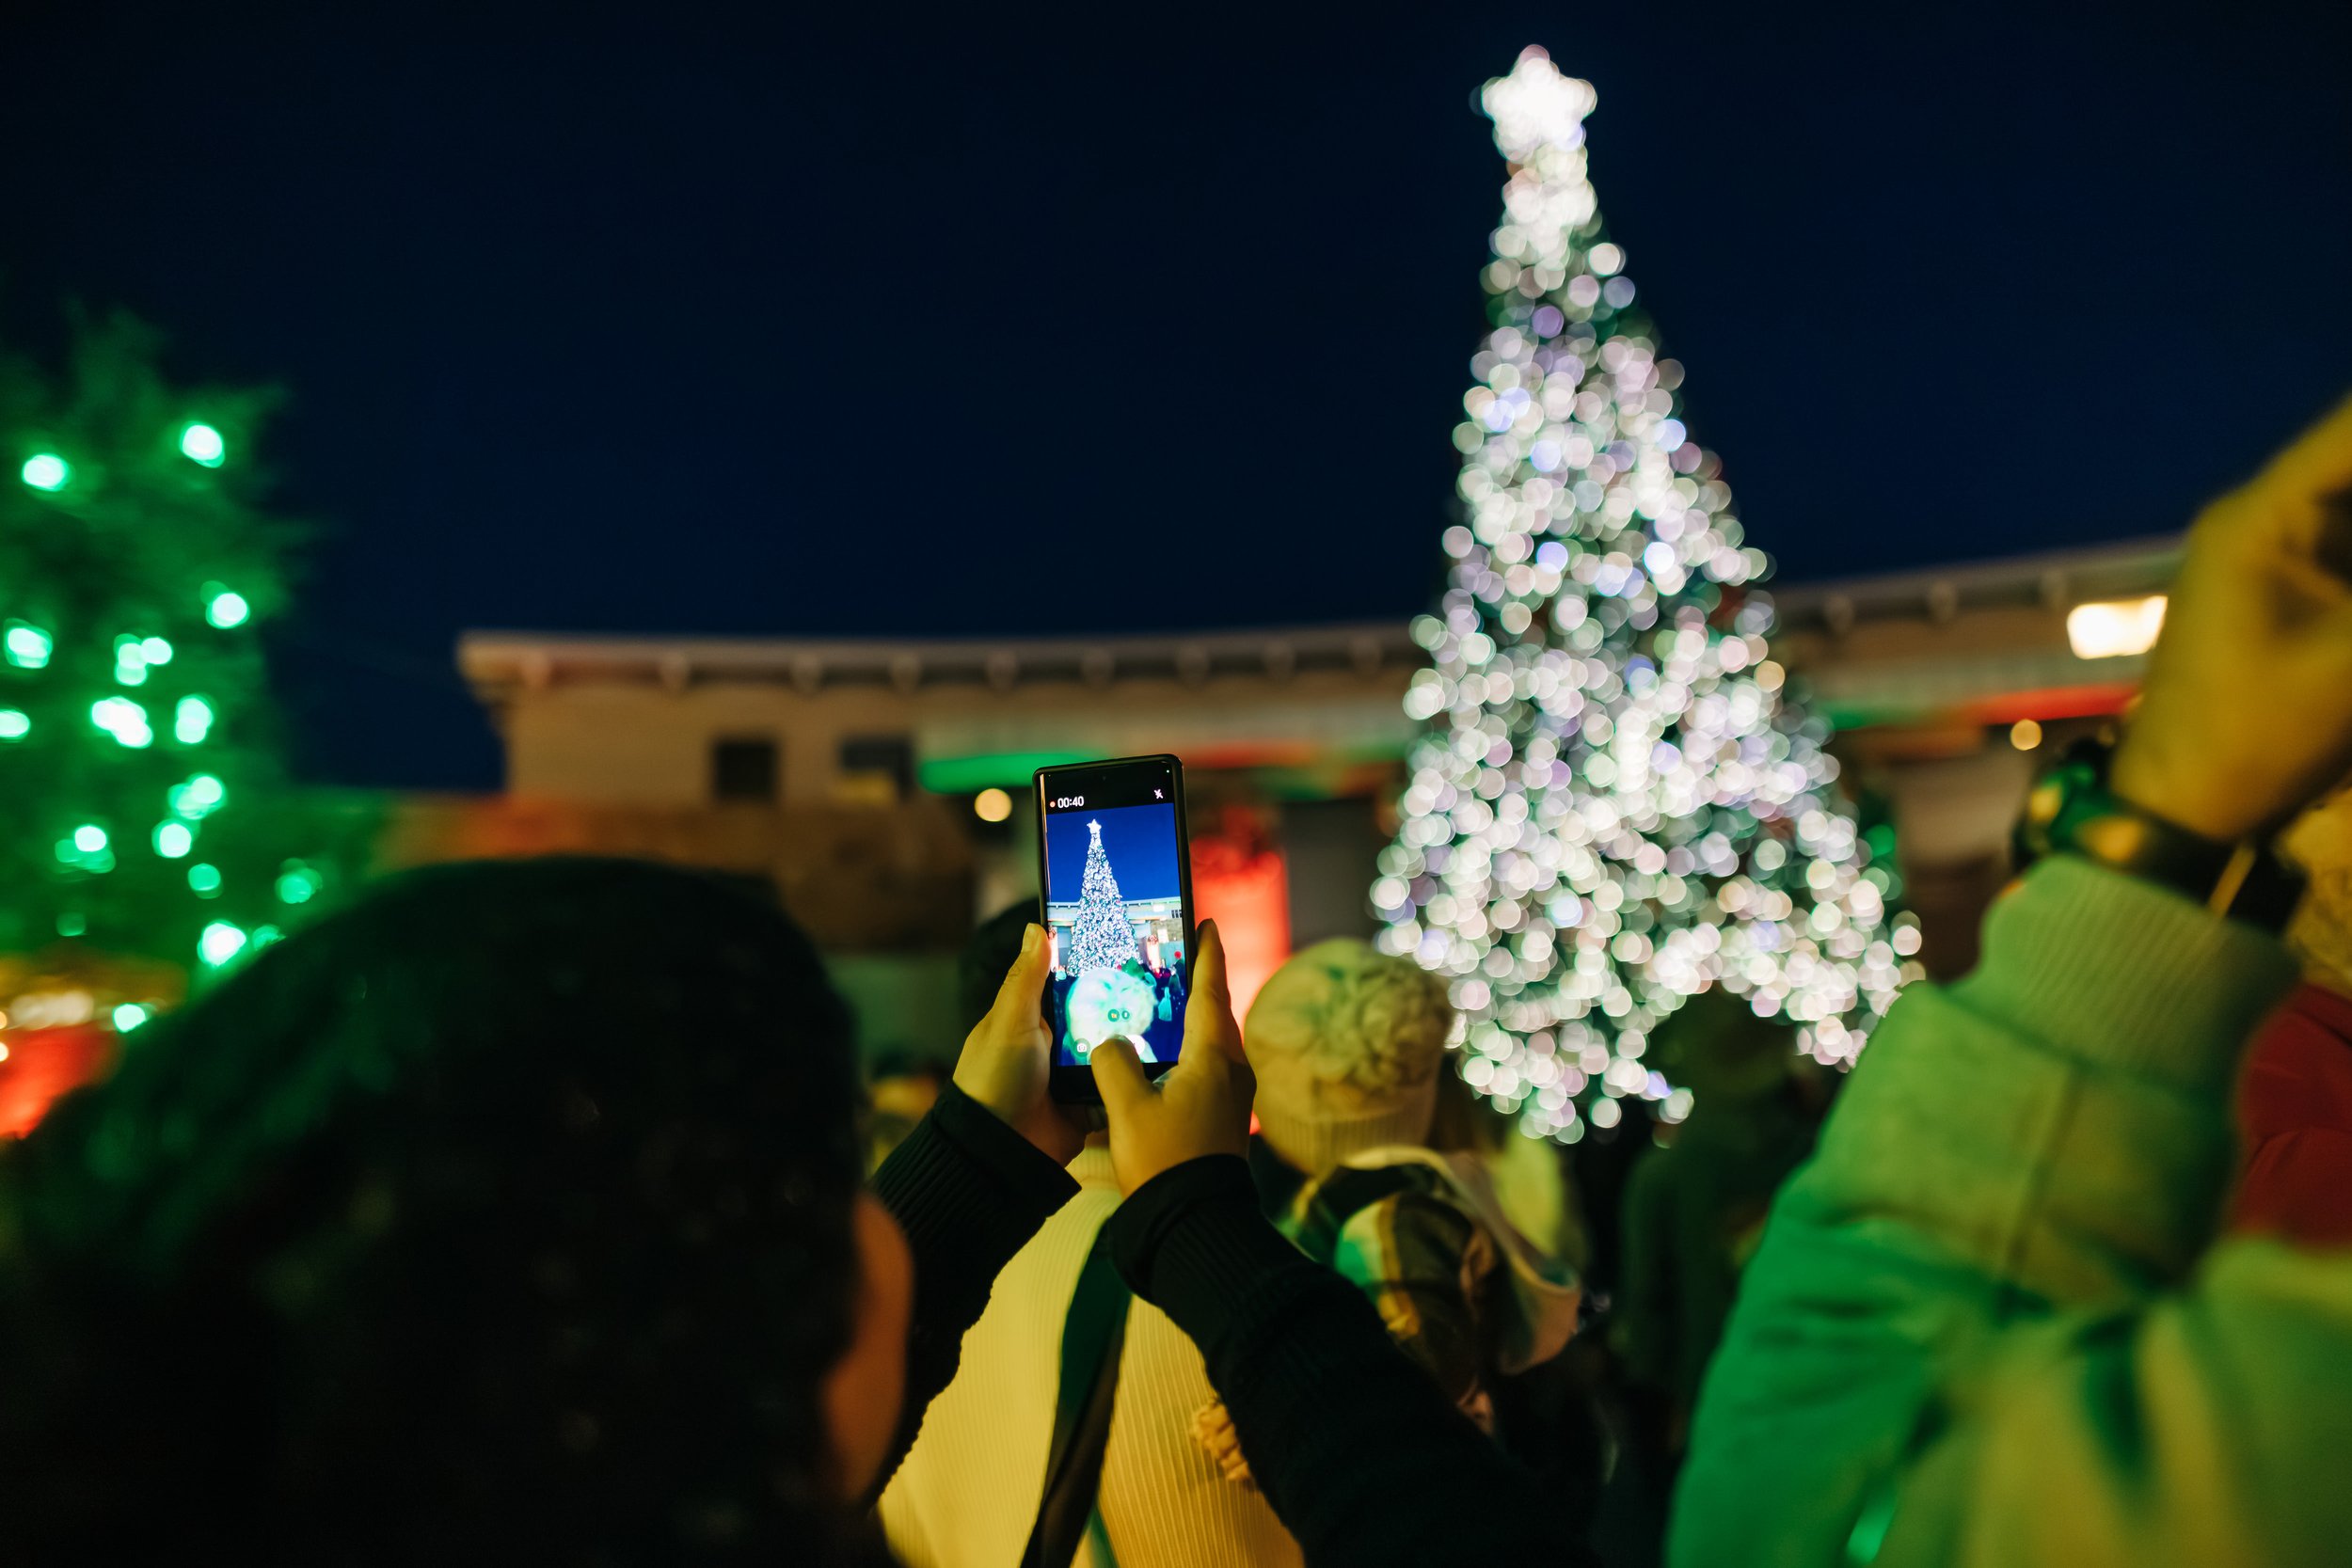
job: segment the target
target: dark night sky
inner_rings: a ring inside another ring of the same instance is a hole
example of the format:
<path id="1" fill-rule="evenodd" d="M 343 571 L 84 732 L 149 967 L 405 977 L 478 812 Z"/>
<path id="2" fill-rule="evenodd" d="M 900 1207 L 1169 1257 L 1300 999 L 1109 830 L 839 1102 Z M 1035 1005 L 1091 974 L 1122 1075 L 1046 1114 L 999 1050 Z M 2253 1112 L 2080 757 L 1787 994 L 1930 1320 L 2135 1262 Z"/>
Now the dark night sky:
<path id="1" fill-rule="evenodd" d="M 1104 850 L 1122 901 L 1177 897 L 1181 890 L 1174 806 L 1148 804 L 1051 814 L 1046 816 L 1049 894 L 1054 900 L 1077 900 L 1081 895 L 1090 834 L 1087 824 L 1097 821 L 1102 825 Z"/>
<path id="2" fill-rule="evenodd" d="M 1533 40 L 1600 91 L 1591 128 L 1600 200 L 1687 383 L 1692 434 L 1722 452 L 1751 536 L 1803 579 L 2163 531 L 2352 383 L 2352 6 L 1875 7 L 1852 28 L 1785 6 L 1552 4 L 915 12 L 882 2 L 743 23 L 694 5 L 518 12 L 286 8 L 8 2 L 0 24 L 0 331 L 49 347 L 63 298 L 129 306 L 172 334 L 176 374 L 282 383 L 292 396 L 267 448 L 286 504 L 322 525 L 299 616 L 273 642 L 309 777 L 384 785 L 493 785 L 497 748 L 450 667 L 461 627 L 793 634 L 1019 634 L 1405 616 L 1431 594 L 1501 167 L 1470 95 Z"/>

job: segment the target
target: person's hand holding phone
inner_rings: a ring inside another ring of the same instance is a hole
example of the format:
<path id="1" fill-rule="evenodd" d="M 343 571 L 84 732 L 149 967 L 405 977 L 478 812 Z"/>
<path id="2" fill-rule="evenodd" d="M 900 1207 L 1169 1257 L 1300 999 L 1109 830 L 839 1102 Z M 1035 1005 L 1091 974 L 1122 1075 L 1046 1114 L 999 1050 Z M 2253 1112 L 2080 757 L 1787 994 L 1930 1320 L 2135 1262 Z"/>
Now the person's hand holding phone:
<path id="1" fill-rule="evenodd" d="M 1066 1164 L 1083 1147 L 1085 1132 L 1049 1095 L 1050 1036 L 1041 1010 L 1049 968 L 1048 946 L 1038 924 L 1025 928 L 1022 947 L 987 1015 L 969 1032 L 951 1077 L 957 1087 L 1017 1131 L 1056 1163 Z"/>
<path id="2" fill-rule="evenodd" d="M 1153 1087 L 1129 1041 L 1115 1037 L 1095 1048 L 1089 1059 L 1107 1116 L 1113 1166 L 1121 1192 L 1129 1195 L 1159 1173 L 1190 1160 L 1211 1154 L 1246 1155 L 1255 1081 L 1244 1053 L 1241 1031 L 1233 1014 L 1221 941 L 1213 921 L 1201 923 L 1193 957 L 1193 983 L 1179 1058 Z"/>

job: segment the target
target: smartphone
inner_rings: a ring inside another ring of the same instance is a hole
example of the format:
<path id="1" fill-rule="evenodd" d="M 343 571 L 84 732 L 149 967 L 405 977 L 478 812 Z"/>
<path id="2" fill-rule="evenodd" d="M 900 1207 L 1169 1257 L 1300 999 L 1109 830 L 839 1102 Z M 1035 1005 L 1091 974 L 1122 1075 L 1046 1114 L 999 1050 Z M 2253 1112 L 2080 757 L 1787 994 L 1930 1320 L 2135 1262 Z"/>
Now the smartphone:
<path id="1" fill-rule="evenodd" d="M 1040 819 L 1040 886 L 1051 966 L 1043 1007 L 1052 1037 L 1051 1094 L 1062 1103 L 1100 1103 L 1089 1059 L 1103 1040 L 1120 1036 L 1132 1041 L 1146 1073 L 1155 1080 L 1176 1062 L 1183 1035 L 1195 918 L 1181 764 L 1170 754 L 1040 768 L 1033 781 Z"/>

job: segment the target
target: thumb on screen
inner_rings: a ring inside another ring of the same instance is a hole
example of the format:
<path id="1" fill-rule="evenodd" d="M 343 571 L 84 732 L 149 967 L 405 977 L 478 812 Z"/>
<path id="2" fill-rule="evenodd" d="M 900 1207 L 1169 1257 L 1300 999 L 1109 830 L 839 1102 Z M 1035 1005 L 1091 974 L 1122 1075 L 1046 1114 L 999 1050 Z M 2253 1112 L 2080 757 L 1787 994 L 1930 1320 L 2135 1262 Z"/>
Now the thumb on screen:
<path id="1" fill-rule="evenodd" d="M 1225 955 L 1220 932 L 1214 918 L 1200 922 L 1195 936 L 1191 983 L 1196 995 L 1206 994 L 1230 1007 L 1230 989 L 1227 978 Z"/>
<path id="2" fill-rule="evenodd" d="M 1152 1091 L 1132 1044 L 1125 1037 L 1112 1037 L 1094 1047 L 1089 1057 L 1099 1093 L 1107 1112 L 1116 1117 Z"/>

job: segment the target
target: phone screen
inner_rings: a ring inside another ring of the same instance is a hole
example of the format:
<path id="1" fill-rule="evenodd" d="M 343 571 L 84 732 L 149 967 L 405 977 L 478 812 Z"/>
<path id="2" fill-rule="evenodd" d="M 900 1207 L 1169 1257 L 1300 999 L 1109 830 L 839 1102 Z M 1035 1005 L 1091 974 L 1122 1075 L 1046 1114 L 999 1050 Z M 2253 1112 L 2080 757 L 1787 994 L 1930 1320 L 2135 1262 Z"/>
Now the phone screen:
<path id="1" fill-rule="evenodd" d="M 1041 816 L 1041 881 L 1052 965 L 1047 992 L 1047 1017 L 1055 1035 L 1053 1064 L 1061 1068 L 1080 1067 L 1104 1038 L 1126 1037 L 1150 1071 L 1173 1063 L 1179 1053 L 1189 986 L 1190 898 L 1179 763 L 1172 757 L 1152 757 L 1041 770 L 1036 781 Z"/>

